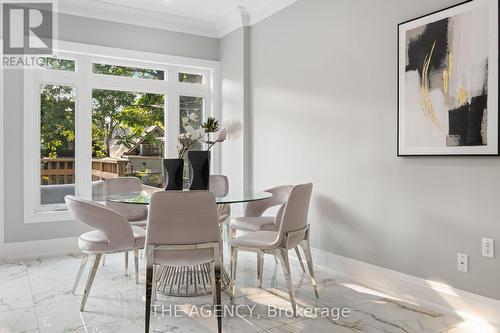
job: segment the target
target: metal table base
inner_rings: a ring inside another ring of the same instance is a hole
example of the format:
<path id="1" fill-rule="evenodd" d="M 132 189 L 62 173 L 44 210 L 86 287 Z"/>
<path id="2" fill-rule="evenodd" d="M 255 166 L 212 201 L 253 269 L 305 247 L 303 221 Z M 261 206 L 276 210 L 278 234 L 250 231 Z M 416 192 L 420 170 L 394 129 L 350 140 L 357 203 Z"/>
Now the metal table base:
<path id="1" fill-rule="evenodd" d="M 189 297 L 209 295 L 212 295 L 211 281 L 212 277 L 211 270 L 211 263 L 192 266 L 159 266 L 156 272 L 157 284 L 157 292 L 167 296 L 182 297 Z M 230 277 L 223 266 L 221 268 L 221 289 L 224 290 L 228 288 L 230 284 Z"/>

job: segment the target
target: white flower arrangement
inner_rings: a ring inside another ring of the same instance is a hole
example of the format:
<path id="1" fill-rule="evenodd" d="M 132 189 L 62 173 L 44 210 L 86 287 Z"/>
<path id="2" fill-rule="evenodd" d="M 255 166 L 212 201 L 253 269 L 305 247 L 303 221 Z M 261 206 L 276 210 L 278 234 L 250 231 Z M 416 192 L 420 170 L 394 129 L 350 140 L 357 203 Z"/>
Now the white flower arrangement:
<path id="1" fill-rule="evenodd" d="M 212 117 L 207 118 L 206 122 L 202 123 L 199 128 L 195 128 L 192 124 L 198 121 L 198 115 L 194 113 L 191 113 L 181 118 L 182 126 L 184 128 L 185 132 L 179 135 L 177 147 L 179 156 L 179 158 L 185 158 L 189 150 L 199 143 L 206 143 L 208 152 L 216 143 L 221 143 L 227 140 L 235 140 L 239 138 L 243 129 L 241 121 L 235 120 L 225 121 L 223 125 L 219 130 L 219 121 Z M 217 139 L 213 139 L 214 134 L 217 134 Z"/>

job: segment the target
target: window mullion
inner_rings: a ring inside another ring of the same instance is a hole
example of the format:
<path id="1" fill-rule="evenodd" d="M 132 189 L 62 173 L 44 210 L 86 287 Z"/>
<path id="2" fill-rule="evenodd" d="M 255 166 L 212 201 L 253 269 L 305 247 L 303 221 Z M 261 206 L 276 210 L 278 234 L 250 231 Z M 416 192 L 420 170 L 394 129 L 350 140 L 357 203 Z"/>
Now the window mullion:
<path id="1" fill-rule="evenodd" d="M 169 83 L 167 86 L 167 106 L 165 120 L 166 134 L 166 138 L 167 142 L 165 155 L 169 158 L 177 158 L 178 154 L 177 149 L 177 145 L 179 133 L 180 116 L 179 113 L 179 97 L 180 95 L 176 87 L 176 71 L 168 71 L 168 79 Z"/>
<path id="2" fill-rule="evenodd" d="M 178 153 L 177 150 L 177 145 L 179 133 L 180 116 L 179 107 L 179 93 L 174 90 L 169 92 L 169 102 L 168 106 L 169 106 L 167 118 L 168 118 L 167 129 L 167 153 L 168 157 L 172 158 L 176 158 Z"/>
<path id="3" fill-rule="evenodd" d="M 92 100 L 92 88 L 89 84 L 92 68 L 89 57 L 82 57 L 79 61 L 79 67 L 77 89 L 76 122 L 76 173 L 75 177 L 76 187 L 76 195 L 88 199 L 92 199 L 92 186 L 91 182 L 92 176 L 92 123 L 91 100 Z"/>
<path id="4" fill-rule="evenodd" d="M 91 74 L 90 78 L 92 83 L 92 87 L 95 89 L 110 90 L 125 91 L 129 91 L 133 92 L 140 91 L 140 92 L 157 94 L 164 93 L 164 84 L 162 81 L 158 81 L 138 79 L 118 76 L 114 77 L 110 76 Z"/>

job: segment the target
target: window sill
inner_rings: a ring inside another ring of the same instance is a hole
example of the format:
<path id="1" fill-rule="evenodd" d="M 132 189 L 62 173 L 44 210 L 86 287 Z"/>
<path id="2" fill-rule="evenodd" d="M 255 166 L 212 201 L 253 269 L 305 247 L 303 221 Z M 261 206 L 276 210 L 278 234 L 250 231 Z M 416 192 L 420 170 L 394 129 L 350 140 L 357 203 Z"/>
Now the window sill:
<path id="1" fill-rule="evenodd" d="M 37 211 L 29 215 L 25 213 L 24 222 L 25 224 L 44 223 L 53 222 L 66 221 L 70 221 L 74 220 L 73 216 L 69 211 L 65 210 L 66 211 Z"/>

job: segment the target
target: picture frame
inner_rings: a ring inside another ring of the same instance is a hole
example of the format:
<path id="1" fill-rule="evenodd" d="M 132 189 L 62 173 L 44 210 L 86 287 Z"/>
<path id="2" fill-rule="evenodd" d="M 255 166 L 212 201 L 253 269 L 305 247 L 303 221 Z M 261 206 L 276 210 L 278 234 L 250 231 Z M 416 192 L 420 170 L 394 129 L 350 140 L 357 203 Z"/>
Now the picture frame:
<path id="1" fill-rule="evenodd" d="M 498 0 L 470 0 L 453 6 L 398 24 L 398 48 L 397 139 L 397 156 L 499 156 L 498 65 L 498 45 L 499 41 L 498 24 Z"/>

